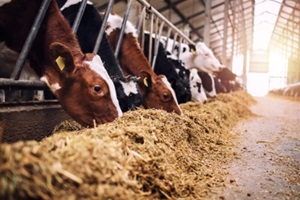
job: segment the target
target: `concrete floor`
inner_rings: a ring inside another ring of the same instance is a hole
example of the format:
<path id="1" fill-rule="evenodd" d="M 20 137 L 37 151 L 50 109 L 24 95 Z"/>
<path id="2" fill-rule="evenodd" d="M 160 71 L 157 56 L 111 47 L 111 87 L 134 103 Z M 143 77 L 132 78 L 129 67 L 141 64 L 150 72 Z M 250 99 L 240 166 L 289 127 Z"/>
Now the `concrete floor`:
<path id="1" fill-rule="evenodd" d="M 224 168 L 229 172 L 224 185 L 214 196 L 213 199 L 226 199 L 231 200 L 238 199 L 270 199 L 274 200 L 289 199 L 300 199 L 300 102 L 267 96 L 265 97 L 256 97 L 257 103 L 250 109 L 259 116 L 246 121 L 239 123 L 232 132 L 238 136 L 233 147 L 237 154 L 236 158 Z"/>

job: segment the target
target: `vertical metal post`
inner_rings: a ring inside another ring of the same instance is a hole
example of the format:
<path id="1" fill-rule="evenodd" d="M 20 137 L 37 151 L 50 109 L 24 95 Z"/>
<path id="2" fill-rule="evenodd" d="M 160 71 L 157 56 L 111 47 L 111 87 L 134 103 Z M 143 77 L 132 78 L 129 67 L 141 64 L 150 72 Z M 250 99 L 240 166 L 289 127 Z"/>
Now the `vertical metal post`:
<path id="1" fill-rule="evenodd" d="M 151 52 L 152 48 L 152 37 L 151 39 L 153 31 L 154 15 L 152 12 L 150 15 L 150 27 L 149 40 L 148 55 L 148 60 L 150 64 L 152 59 L 152 50 Z"/>
<path id="2" fill-rule="evenodd" d="M 176 41 L 175 43 L 176 39 L 177 40 L 178 35 L 179 34 L 175 33 L 174 38 L 174 40 L 172 48 L 172 52 L 174 52 L 175 48 Z M 180 49 L 179 50 L 180 52 Z"/>
<path id="3" fill-rule="evenodd" d="M 141 14 L 140 12 L 139 20 L 137 26 L 137 34 L 140 35 L 140 32 L 143 32 L 142 28 L 146 14 L 146 8 L 145 5 L 142 9 Z"/>
<path id="4" fill-rule="evenodd" d="M 76 33 L 80 24 L 81 20 L 85 10 L 87 2 L 87 0 L 82 0 L 74 22 L 72 28 L 73 32 Z"/>
<path id="5" fill-rule="evenodd" d="M 168 46 L 169 40 L 171 33 L 171 29 L 169 29 L 167 33 L 166 40 L 165 48 L 165 52 L 167 52 L 167 48 Z M 172 51 L 171 53 L 173 53 Z M 175 42 L 175 41 L 174 40 L 174 42 Z"/>
<path id="6" fill-rule="evenodd" d="M 179 61 L 180 59 L 179 60 L 180 57 L 181 50 L 180 50 L 182 45 L 183 39 L 181 36 L 179 39 L 178 51 L 177 58 Z"/>
<path id="7" fill-rule="evenodd" d="M 52 0 L 43 0 L 42 4 L 32 26 L 28 36 L 27 37 L 25 42 L 15 66 L 13 73 L 12 73 L 10 78 L 15 80 L 19 79 L 20 75 L 27 57 L 30 50 L 37 34 L 38 32 L 44 17 L 51 1 Z"/>
<path id="8" fill-rule="evenodd" d="M 97 53 L 100 47 L 101 42 L 103 37 L 106 26 L 106 21 L 107 23 L 108 18 L 113 6 L 114 2 L 114 0 L 110 0 L 106 10 L 105 13 L 101 27 L 99 31 L 95 45 L 93 51 L 93 53 Z"/>
<path id="9" fill-rule="evenodd" d="M 210 44 L 210 27 L 211 11 L 211 0 L 205 0 L 205 19 L 204 32 L 203 36 L 204 38 L 204 42 L 209 48 Z"/>
<path id="10" fill-rule="evenodd" d="M 146 12 L 143 18 L 142 23 L 142 24 L 139 34 L 139 40 L 142 51 L 144 48 L 145 35 L 144 34 L 146 23 L 146 18 L 145 20 L 146 16 Z"/>
<path id="11" fill-rule="evenodd" d="M 124 15 L 122 24 L 119 37 L 118 40 L 115 52 L 115 57 L 118 57 L 119 52 L 121 45 L 125 30 L 127 21 L 128 19 L 129 14 L 131 6 L 132 0 L 129 0 L 127 4 L 125 15 Z"/>
<path id="12" fill-rule="evenodd" d="M 164 22 L 162 22 L 160 26 L 159 32 L 156 36 L 155 46 L 153 59 L 152 64 L 152 68 L 154 71 L 154 68 L 156 61 L 159 48 L 159 45 L 161 37 L 162 31 L 164 24 Z M 158 21 L 158 17 L 156 20 Z"/>

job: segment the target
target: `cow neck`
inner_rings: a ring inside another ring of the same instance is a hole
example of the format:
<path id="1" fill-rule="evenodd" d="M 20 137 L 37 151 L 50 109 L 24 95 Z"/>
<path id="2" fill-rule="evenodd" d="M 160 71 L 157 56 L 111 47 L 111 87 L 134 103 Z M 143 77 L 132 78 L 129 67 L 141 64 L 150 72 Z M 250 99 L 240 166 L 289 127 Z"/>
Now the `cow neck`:
<path id="1" fill-rule="evenodd" d="M 129 34 L 125 34 L 122 43 L 121 48 L 122 48 L 119 55 L 119 59 L 121 60 L 121 64 L 123 68 L 126 68 L 124 70 L 131 74 L 138 76 L 139 76 L 141 71 L 145 71 L 148 72 L 154 79 L 157 75 L 152 70 L 149 62 L 143 53 L 143 52 L 137 40 L 132 34 L 133 33 L 127 33 Z"/>
<path id="2" fill-rule="evenodd" d="M 124 78 L 124 75 L 120 66 L 109 43 L 105 33 L 104 34 L 103 38 L 100 44 L 100 47 L 98 51 L 98 54 L 101 58 L 103 60 L 104 66 L 106 69 L 108 73 L 113 80 L 119 80 L 120 78 Z"/>
<path id="3" fill-rule="evenodd" d="M 58 42 L 64 45 L 70 49 L 72 54 L 74 58 L 74 63 L 81 62 L 84 56 L 80 48 L 78 41 L 76 40 L 76 36 L 73 32 L 69 24 L 62 15 L 56 3 L 52 0 L 51 4 L 54 5 L 49 7 L 48 14 L 44 21 L 47 25 L 47 29 L 45 33 L 46 35 L 46 40 L 48 43 L 46 47 L 45 45 L 46 51 L 49 49 L 49 45 L 54 42 Z"/>

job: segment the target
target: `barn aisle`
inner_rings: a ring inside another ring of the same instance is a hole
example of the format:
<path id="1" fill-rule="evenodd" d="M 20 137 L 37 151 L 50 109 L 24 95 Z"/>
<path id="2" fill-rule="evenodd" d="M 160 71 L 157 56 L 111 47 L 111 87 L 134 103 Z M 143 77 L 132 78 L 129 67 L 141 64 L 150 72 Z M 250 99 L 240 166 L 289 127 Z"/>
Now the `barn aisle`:
<path id="1" fill-rule="evenodd" d="M 274 97 L 267 96 L 265 97 L 255 97 L 258 103 L 252 106 L 251 110 L 259 116 L 246 121 L 239 123 L 233 131 L 233 133 L 238 135 L 236 140 L 234 149 L 237 154 L 233 161 L 226 167 L 228 171 L 228 175 L 225 181 L 225 187 L 220 190 L 213 199 L 300 199 L 300 102 L 282 99 Z"/>

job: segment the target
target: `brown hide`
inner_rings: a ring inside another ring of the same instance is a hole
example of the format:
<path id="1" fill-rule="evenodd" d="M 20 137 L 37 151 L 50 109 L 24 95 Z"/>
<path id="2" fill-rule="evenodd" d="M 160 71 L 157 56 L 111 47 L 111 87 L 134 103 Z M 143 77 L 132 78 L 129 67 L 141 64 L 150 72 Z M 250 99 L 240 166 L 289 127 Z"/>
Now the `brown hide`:
<path id="1" fill-rule="evenodd" d="M 78 42 L 69 25 L 61 15 L 55 1 L 52 0 L 46 14 L 28 57 L 31 65 L 37 73 L 48 85 L 57 97 L 64 110 L 74 119 L 83 125 L 89 126 L 93 126 L 93 119 L 98 124 L 100 124 L 112 121 L 121 114 L 113 102 L 110 89 L 102 74 L 96 72 L 88 66 L 87 61 L 91 61 L 95 58 L 95 54 L 83 54 L 80 49 Z M 41 4 L 42 0 L 13 0 L 10 2 L 0 7 L 0 41 L 5 41 L 7 46 L 15 51 L 20 52 Z M 56 59 L 61 55 L 65 68 L 60 68 L 57 63 Z M 96 67 L 100 68 L 99 63 Z"/>
<path id="2" fill-rule="evenodd" d="M 138 42 L 136 38 L 131 34 L 133 33 L 124 34 L 124 35 L 118 57 L 122 69 L 125 74 L 130 74 L 135 76 L 140 77 L 139 84 L 139 88 L 141 92 L 143 100 L 143 107 L 148 108 L 162 109 L 168 112 L 174 112 L 181 115 L 181 111 L 177 102 L 174 96 L 171 91 L 172 89 L 167 87 L 163 79 L 167 79 L 162 75 L 158 75 L 153 71 Z M 116 29 L 108 35 L 109 42 L 115 50 L 118 39 L 120 30 Z"/>

